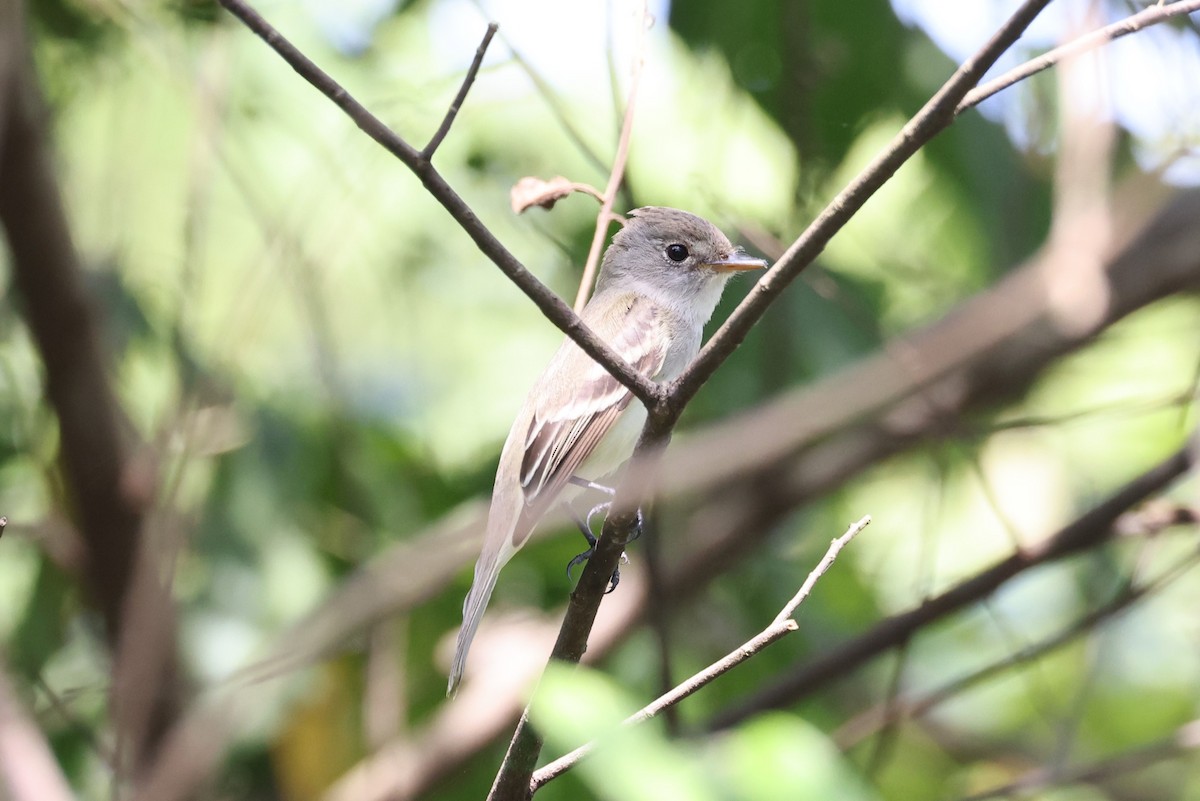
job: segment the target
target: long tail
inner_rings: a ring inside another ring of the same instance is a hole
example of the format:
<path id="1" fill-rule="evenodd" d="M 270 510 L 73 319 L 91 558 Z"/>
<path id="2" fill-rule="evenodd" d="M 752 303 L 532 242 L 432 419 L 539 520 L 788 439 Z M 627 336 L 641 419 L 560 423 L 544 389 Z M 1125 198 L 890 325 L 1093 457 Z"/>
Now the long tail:
<path id="1" fill-rule="evenodd" d="M 449 676 L 447 695 L 453 697 L 461 680 L 470 647 L 495 586 L 500 570 L 507 559 L 500 559 L 501 553 L 485 548 L 475 566 L 473 584 L 464 602 L 463 611 L 463 622 L 458 634 L 455 654 Z"/>

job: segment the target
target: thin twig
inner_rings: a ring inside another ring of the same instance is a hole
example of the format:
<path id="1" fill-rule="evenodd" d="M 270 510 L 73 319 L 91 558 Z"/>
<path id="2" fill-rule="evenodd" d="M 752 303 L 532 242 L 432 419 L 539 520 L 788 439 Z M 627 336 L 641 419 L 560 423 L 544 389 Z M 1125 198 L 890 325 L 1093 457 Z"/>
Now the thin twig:
<path id="1" fill-rule="evenodd" d="M 644 51 L 645 31 L 649 22 L 647 8 L 643 1 L 638 11 L 637 36 L 631 74 L 631 80 L 616 152 L 607 185 L 603 193 L 601 208 L 598 214 L 593 237 L 574 305 L 575 312 L 580 313 L 586 304 L 591 292 L 599 265 L 602 248 L 607 238 L 608 227 L 613 218 L 612 208 L 623 179 L 628 155 L 637 96 L 644 63 Z"/>
<path id="2" fill-rule="evenodd" d="M 1077 38 L 1042 55 L 1028 61 L 967 93 L 953 112 L 958 115 L 1012 85 L 1072 57 L 1107 44 L 1119 38 L 1175 17 L 1200 10 L 1200 0 L 1182 0 L 1168 5 L 1153 6 L 1119 21 Z"/>
<path id="3" fill-rule="evenodd" d="M 625 719 L 623 725 L 634 725 L 650 719 L 669 707 L 673 706 L 798 628 L 793 616 L 798 606 L 808 597 L 816 583 L 828 570 L 841 552 L 872 520 L 868 514 L 849 527 L 843 535 L 833 540 L 823 558 L 809 574 L 804 584 L 763 631 L 722 658 L 683 682 L 642 709 Z M 531 779 L 531 789 L 534 793 L 542 786 L 570 769 L 597 747 L 594 741 L 578 748 L 537 771 Z"/>
<path id="4" fill-rule="evenodd" d="M 891 142 L 822 212 L 767 273 L 706 344 L 691 365 L 669 386 L 668 414 L 676 416 L 731 353 L 737 348 L 770 305 L 802 270 L 816 258 L 830 240 L 886 181 L 917 151 L 953 122 L 958 103 L 1000 56 L 1010 47 L 1050 0 L 1026 0 L 983 48 L 965 62 L 922 109 L 907 123 Z"/>
<path id="5" fill-rule="evenodd" d="M 475 80 L 487 50 L 498 29 L 498 23 L 490 22 L 456 96 L 447 111 L 440 126 L 420 154 L 424 160 L 430 161 L 452 126 L 454 120 Z"/>
<path id="6" fill-rule="evenodd" d="M 528 271 L 482 222 L 473 210 L 421 153 L 370 112 L 343 87 L 320 68 L 243 0 L 218 0 L 222 5 L 265 42 L 304 79 L 334 103 L 365 133 L 399 160 L 419 178 L 431 196 L 442 205 L 482 252 L 532 300 L 546 317 L 651 409 L 656 407 L 664 394 L 659 385 L 636 371 L 609 346 L 585 325 L 566 303 Z"/>

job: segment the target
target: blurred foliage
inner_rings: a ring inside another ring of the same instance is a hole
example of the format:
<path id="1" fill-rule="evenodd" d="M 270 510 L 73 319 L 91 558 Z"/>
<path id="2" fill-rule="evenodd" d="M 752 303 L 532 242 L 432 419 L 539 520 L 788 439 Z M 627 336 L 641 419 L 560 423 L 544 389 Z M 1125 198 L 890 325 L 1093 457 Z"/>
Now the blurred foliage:
<path id="1" fill-rule="evenodd" d="M 182 538 L 174 576 L 185 665 L 199 688 L 220 687 L 365 564 L 487 492 L 511 414 L 561 337 L 429 199 L 416 180 L 214 3 L 188 0 L 140 4 L 38 0 L 29 6 L 40 78 L 51 103 L 54 143 L 76 239 L 104 318 L 115 386 L 132 424 L 162 465 L 160 506 L 172 512 Z M 834 683 L 818 697 L 707 740 L 672 742 L 656 727 L 613 738 L 611 750 L 544 791 L 544 798 L 947 799 L 1004 783 L 1052 753 L 1081 762 L 1154 741 L 1197 715 L 1199 582 L 1193 572 L 1086 637 L 939 705 L 923 722 L 902 725 L 839 752 L 832 736 L 848 719 L 897 692 L 931 690 L 1060 630 L 1132 578 L 1159 575 L 1194 551 L 1195 541 L 1166 534 L 1031 572 L 979 608 L 936 625 L 902 650 Z M 688 701 L 678 710 L 685 727 L 698 726 L 776 675 L 1044 535 L 1176 446 L 1193 421 L 1199 306 L 1183 298 L 1143 311 L 1052 369 L 1025 398 L 972 423 L 969 433 L 885 462 L 823 502 L 798 511 L 763 546 L 672 617 L 674 673 L 695 671 L 763 628 L 848 521 L 870 511 L 877 520 L 825 578 L 800 613 L 801 630 Z M 887 3 L 692 2 L 663 6 L 651 35 L 628 173 L 634 203 L 687 207 L 754 242 L 789 242 L 954 68 L 922 31 L 901 24 Z M 412 143 L 435 130 L 490 17 L 503 28 L 438 160 L 438 166 L 495 233 L 545 282 L 572 297 L 596 210 L 584 196 L 514 218 L 506 190 L 525 174 L 603 184 L 618 124 L 602 30 L 611 25 L 620 46 L 627 14 L 592 4 L 485 4 L 486 14 L 461 0 L 362 3 L 261 3 L 261 13 Z M 1042 245 L 1051 219 L 1054 112 L 1046 109 L 1037 151 L 1014 146 L 1002 124 L 968 113 L 899 172 L 773 310 L 688 409 L 688 427 L 726 417 L 840 368 L 989 285 Z M 11 522 L 0 546 L 0 643 L 80 796 L 107 797 L 111 730 L 104 705 L 109 663 L 69 562 L 56 557 L 69 507 L 58 475 L 54 424 L 6 269 L 0 272 L 0 510 Z M 219 797 L 309 800 L 392 733 L 425 721 L 443 702 L 445 640 L 455 632 L 467 569 L 412 614 L 388 651 L 365 631 L 319 665 L 284 677 L 213 783 Z M 552 745 L 567 750 L 658 693 L 657 649 L 650 631 L 638 631 L 595 673 L 550 676 L 540 713 Z M 576 541 L 531 546 L 501 579 L 493 607 L 560 607 L 571 589 L 561 570 Z M 1169 762 L 1104 789 L 1044 793 L 1037 798 L 1157 798 L 1200 781 L 1185 762 Z M 495 745 L 430 797 L 482 797 L 502 750 Z M 748 285 L 734 282 L 717 316 L 728 314 Z"/>

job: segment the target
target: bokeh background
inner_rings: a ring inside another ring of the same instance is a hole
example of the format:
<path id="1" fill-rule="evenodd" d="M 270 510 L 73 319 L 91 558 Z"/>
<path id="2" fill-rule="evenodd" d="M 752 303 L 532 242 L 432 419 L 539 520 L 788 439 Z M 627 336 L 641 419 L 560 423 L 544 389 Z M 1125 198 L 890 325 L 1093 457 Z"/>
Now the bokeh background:
<path id="1" fill-rule="evenodd" d="M 474 246 L 408 172 L 227 13 L 207 1 L 33 0 L 24 15 L 58 180 L 100 324 L 108 370 L 138 462 L 153 478 L 143 531 L 173 602 L 185 718 L 213 734 L 196 797 L 218 799 L 483 798 L 519 704 L 540 669 L 571 586 L 562 570 L 581 542 L 554 524 L 503 573 L 464 694 L 447 703 L 444 676 L 499 448 L 525 391 L 563 336 Z M 743 704 L 857 635 L 1045 539 L 1188 441 L 1200 368 L 1200 302 L 1172 291 L 1008 385 L 1000 385 L 815 487 L 760 500 L 721 464 L 754 464 L 762 439 L 696 452 L 741 505 L 712 503 L 683 465 L 608 605 L 624 614 L 586 672 L 547 678 L 541 719 L 552 756 L 587 739 L 765 627 L 847 523 L 870 512 L 875 522 L 843 555 L 799 613 L 800 630 L 638 734 L 620 734 L 600 757 L 538 793 L 548 799 L 957 799 L 1030 779 L 1021 797 L 1070 800 L 1199 799 L 1200 629 L 1194 479 L 1185 478 L 1081 553 L 1029 571 L 871 658 L 761 711 Z M 898 172 L 777 304 L 690 406 L 675 446 L 701 449 L 706 437 L 886 354 L 905 364 L 906 335 L 952 317 L 964 301 L 1005 281 L 1072 224 L 1081 197 L 1109 216 L 1099 248 L 1200 180 L 1200 32 L 1188 17 L 1125 38 L 1093 58 L 1039 75 L 967 113 Z M 1012 10 L 1011 1 L 653 2 L 621 210 L 647 204 L 680 206 L 707 216 L 754 251 L 774 258 Z M 499 238 L 554 290 L 573 298 L 598 208 L 583 194 L 515 216 L 507 191 L 522 176 L 562 176 L 604 187 L 637 51 L 635 3 L 270 1 L 255 8 L 402 136 L 419 146 L 435 131 L 490 20 L 501 30 L 435 164 Z M 57 427 L 6 250 L 0 253 L 0 459 L 0 635 L 5 671 L 79 798 L 128 798 L 135 787 L 110 701 L 117 671 L 75 559 L 71 496 L 60 469 Z M 1059 0 L 999 65 L 998 71 L 1145 4 Z M 769 504 L 734 559 L 671 584 L 661 577 L 707 547 L 695 526 Z M 982 671 L 913 714 L 873 719 Z M 752 286 L 745 277 L 731 284 L 714 326 Z M 881 401 L 841 425 L 884 420 Z M 799 429 L 812 421 L 783 415 L 772 426 Z M 1068 285 L 1066 311 L 1087 293 Z"/>

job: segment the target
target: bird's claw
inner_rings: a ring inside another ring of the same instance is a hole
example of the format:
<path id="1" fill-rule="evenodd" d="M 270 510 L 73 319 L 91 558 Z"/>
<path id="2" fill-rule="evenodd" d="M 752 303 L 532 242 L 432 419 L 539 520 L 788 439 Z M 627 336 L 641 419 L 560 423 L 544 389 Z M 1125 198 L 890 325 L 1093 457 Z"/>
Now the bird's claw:
<path id="1" fill-rule="evenodd" d="M 583 520 L 576 519 L 579 529 L 588 542 L 588 549 L 572 558 L 566 568 L 568 579 L 574 581 L 572 571 L 574 567 L 588 561 L 594 553 L 597 539 L 592 533 L 592 520 L 603 511 L 606 517 L 612 506 L 612 500 L 595 505 L 589 512 Z M 637 509 L 635 526 L 629 538 L 630 543 L 642 535 L 644 519 L 641 509 Z M 619 583 L 620 577 L 620 570 L 616 568 L 610 578 L 610 583 L 605 595 L 613 592 Z M 588 482 L 587 486 L 596 489 L 607 491 L 610 495 L 615 494 L 613 490 Z M 621 564 L 627 564 L 629 560 L 627 554 L 623 551 L 620 558 Z"/>

